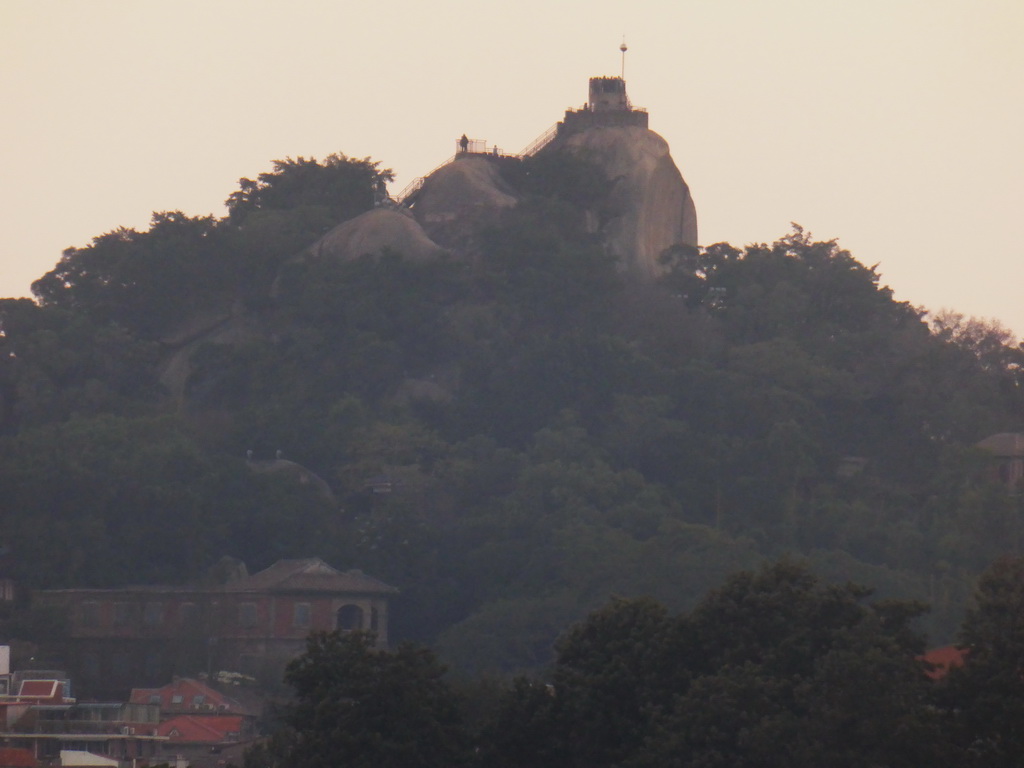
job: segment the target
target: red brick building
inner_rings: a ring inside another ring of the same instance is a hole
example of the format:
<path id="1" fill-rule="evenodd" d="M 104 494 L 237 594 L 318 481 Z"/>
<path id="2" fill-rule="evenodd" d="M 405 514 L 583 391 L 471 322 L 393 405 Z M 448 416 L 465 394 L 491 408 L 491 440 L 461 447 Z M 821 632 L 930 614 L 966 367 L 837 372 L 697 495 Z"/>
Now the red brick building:
<path id="1" fill-rule="evenodd" d="M 56 643 L 62 661 L 81 689 L 93 696 L 125 695 L 132 687 L 162 685 L 177 675 L 184 676 L 228 670 L 257 678 L 262 683 L 277 684 L 287 661 L 303 651 L 307 635 L 312 631 L 361 630 L 376 632 L 380 645 L 387 645 L 388 600 L 397 590 L 357 570 L 342 572 L 317 558 L 280 561 L 263 571 L 214 586 L 173 587 L 151 586 L 110 589 L 70 589 L 39 592 L 38 599 L 66 615 L 68 635 Z"/>

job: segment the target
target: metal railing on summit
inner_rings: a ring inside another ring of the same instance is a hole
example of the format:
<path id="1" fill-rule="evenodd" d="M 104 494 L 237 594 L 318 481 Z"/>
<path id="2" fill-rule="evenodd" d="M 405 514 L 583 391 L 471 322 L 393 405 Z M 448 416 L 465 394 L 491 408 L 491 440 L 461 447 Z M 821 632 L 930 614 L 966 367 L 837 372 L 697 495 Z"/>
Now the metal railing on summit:
<path id="1" fill-rule="evenodd" d="M 474 139 L 467 139 L 464 148 L 460 140 L 456 140 L 456 154 L 448 158 L 425 175 L 414 179 L 396 195 L 392 197 L 395 203 L 403 205 L 422 188 L 426 178 L 454 161 L 460 156 L 465 154 L 482 155 L 497 157 L 531 157 L 546 146 L 556 137 L 558 130 L 558 124 L 556 123 L 535 139 L 524 149 L 518 153 L 508 153 L 497 147 L 487 147 L 486 140 Z"/>
<path id="2" fill-rule="evenodd" d="M 556 137 L 558 130 L 558 124 L 556 123 L 534 140 L 516 156 L 523 157 L 529 157 L 534 155 L 550 143 Z"/>
<path id="3" fill-rule="evenodd" d="M 423 176 L 413 179 L 398 195 L 393 198 L 397 204 L 403 204 L 405 200 L 417 192 L 422 188 L 426 178 L 441 168 L 447 165 L 455 160 L 456 155 L 453 155 L 440 164 Z"/>

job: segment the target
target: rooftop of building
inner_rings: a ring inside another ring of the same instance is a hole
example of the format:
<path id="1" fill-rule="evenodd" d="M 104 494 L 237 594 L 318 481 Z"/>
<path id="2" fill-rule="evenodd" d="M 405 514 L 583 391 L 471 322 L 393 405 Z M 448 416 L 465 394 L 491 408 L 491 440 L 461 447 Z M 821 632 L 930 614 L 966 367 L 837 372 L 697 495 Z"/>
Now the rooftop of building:
<path id="1" fill-rule="evenodd" d="M 314 558 L 280 560 L 267 568 L 254 574 L 241 576 L 224 584 L 210 585 L 135 585 L 116 588 L 77 588 L 46 590 L 46 594 L 97 594 L 116 594 L 123 595 L 127 592 L 175 594 L 207 594 L 213 592 L 248 593 L 273 592 L 307 592 L 374 594 L 392 594 L 398 592 L 396 588 L 357 569 L 339 571 L 319 558 Z"/>

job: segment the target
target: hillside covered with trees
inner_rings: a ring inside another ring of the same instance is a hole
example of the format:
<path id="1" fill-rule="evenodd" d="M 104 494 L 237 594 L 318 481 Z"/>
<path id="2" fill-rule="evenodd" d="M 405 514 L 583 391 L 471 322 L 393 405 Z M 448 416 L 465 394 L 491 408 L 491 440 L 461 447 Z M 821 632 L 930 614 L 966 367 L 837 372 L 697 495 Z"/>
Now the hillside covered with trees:
<path id="1" fill-rule="evenodd" d="M 5 570 L 27 588 L 187 582 L 228 554 L 258 569 L 282 557 L 318 556 L 340 567 L 362 569 L 401 589 L 392 612 L 394 636 L 430 643 L 464 670 L 505 672 L 535 668 L 552 661 L 554 637 L 612 596 L 653 598 L 672 611 L 688 610 L 727 574 L 791 552 L 807 558 L 824 579 L 875 584 L 880 596 L 922 600 L 933 608 L 922 620 L 934 642 L 951 641 L 977 574 L 1002 553 L 1020 551 L 1024 530 L 1021 499 L 989 476 L 990 457 L 973 446 L 988 434 L 1024 430 L 1024 350 L 999 326 L 946 313 L 935 317 L 894 299 L 877 274 L 833 242 L 818 242 L 798 227 L 772 244 L 673 249 L 663 256 L 669 273 L 657 284 L 624 279 L 587 225 L 588 211 L 600 210 L 605 182 L 585 157 L 544 152 L 506 169 L 520 202 L 457 253 L 424 262 L 383 251 L 349 261 L 315 257 L 306 250 L 329 229 L 370 209 L 389 173 L 368 159 L 285 160 L 231 194 L 224 219 L 157 212 L 148 231 L 118 229 L 71 250 L 32 287 L 36 298 L 0 300 L 0 542 Z M 254 472 L 256 463 L 278 454 L 322 478 L 330 488 L 296 482 L 293 472 Z M 22 604 L 7 621 L 30 640 L 39 627 Z"/>

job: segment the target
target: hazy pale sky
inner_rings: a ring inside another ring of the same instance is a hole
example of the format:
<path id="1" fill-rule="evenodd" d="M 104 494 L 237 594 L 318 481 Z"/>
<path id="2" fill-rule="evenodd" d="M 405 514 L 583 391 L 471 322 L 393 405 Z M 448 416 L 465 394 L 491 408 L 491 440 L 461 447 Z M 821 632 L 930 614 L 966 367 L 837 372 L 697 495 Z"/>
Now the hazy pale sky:
<path id="1" fill-rule="evenodd" d="M 455 0 L 173 0 L 0 0 L 0 297 L 28 296 L 30 283 L 53 267 L 64 249 L 121 226 L 145 229 L 154 210 L 219 215 L 241 176 L 254 177 L 285 157 L 368 156 L 396 172 L 395 192 L 448 157 L 461 133 L 516 152 L 560 119 L 566 107 L 584 104 L 589 76 L 619 74 L 622 34 L 628 45 L 625 76 L 631 101 L 650 111 L 650 127 L 666 139 L 696 199 L 701 244 L 771 242 L 797 222 L 819 239 L 836 239 L 865 265 L 875 265 L 900 301 L 995 319 L 1024 336 L 1024 238 L 1024 0 L 522 0 L 504 3 Z"/>

